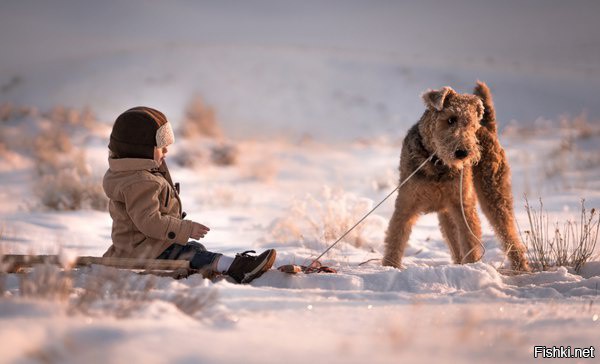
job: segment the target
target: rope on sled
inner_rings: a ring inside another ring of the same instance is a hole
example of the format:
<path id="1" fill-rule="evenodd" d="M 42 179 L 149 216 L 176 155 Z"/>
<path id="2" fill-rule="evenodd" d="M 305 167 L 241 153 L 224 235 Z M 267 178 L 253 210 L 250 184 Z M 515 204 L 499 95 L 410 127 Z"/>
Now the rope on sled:
<path id="1" fill-rule="evenodd" d="M 361 223 L 379 207 L 384 202 L 405 184 L 409 180 L 422 168 L 424 167 L 426 163 L 432 160 L 434 156 L 433 152 L 422 164 L 418 167 L 403 181 L 392 191 L 382 200 L 349 229 L 316 258 L 309 264 L 309 268 L 310 267 L 317 264 L 319 259 L 323 256 L 336 245 Z"/>

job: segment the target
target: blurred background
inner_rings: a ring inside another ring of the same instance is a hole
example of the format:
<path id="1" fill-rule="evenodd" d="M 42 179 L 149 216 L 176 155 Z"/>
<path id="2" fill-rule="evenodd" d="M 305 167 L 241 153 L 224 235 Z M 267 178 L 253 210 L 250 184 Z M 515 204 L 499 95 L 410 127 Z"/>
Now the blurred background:
<path id="1" fill-rule="evenodd" d="M 600 85 L 600 2 L 589 0 L 430 1 L 409 2 L 395 1 L 154 1 L 31 1 L 27 0 L 0 4 L 0 104 L 48 110 L 59 105 L 71 108 L 87 108 L 103 121 L 111 123 L 119 113 L 134 105 L 149 105 L 164 111 L 175 124 L 180 124 L 190 103 L 200 103 L 212 109 L 225 132 L 232 137 L 309 136 L 321 139 L 352 139 L 386 135 L 400 138 L 424 110 L 419 96 L 424 90 L 448 85 L 461 92 L 470 92 L 477 78 L 487 82 L 493 90 L 502 127 L 512 123 L 532 123 L 540 119 L 555 119 L 561 115 L 597 114 L 600 109 L 597 96 Z"/>

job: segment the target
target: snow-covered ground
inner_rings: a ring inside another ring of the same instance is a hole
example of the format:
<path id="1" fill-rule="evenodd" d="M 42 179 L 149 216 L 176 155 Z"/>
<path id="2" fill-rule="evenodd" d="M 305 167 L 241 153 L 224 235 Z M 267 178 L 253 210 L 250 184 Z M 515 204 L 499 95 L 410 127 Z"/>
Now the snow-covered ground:
<path id="1" fill-rule="evenodd" d="M 535 1 L 516 10 L 513 2 L 487 9 L 464 0 L 440 15 L 435 4 L 366 6 L 357 1 L 346 2 L 346 12 L 338 13 L 335 2 L 323 4 L 320 13 L 301 5 L 278 6 L 259 0 L 238 13 L 226 5 L 205 5 L 194 29 L 194 5 L 156 5 L 138 10 L 132 5 L 115 13 L 64 1 L 64 12 L 44 3 L 30 9 L 27 5 L 3 4 L 0 38 L 3 45 L 0 87 L 0 253 L 60 254 L 67 260 L 76 255 L 101 255 L 109 246 L 111 221 L 96 187 L 107 167 L 107 142 L 113 117 L 127 108 L 141 103 L 164 110 L 177 129 L 182 126 L 187 103 L 196 95 L 214 109 L 225 137 L 221 140 L 179 135 L 167 158 L 173 177 L 181 183 L 184 208 L 189 217 L 212 228 L 203 242 L 209 249 L 231 255 L 247 249 L 278 249 L 276 265 L 308 263 L 396 187 L 401 138 L 424 110 L 418 93 L 448 84 L 461 92 L 469 92 L 478 78 L 489 83 L 494 94 L 501 127 L 501 140 L 511 163 L 517 220 L 522 230 L 529 229 L 524 194 L 534 206 L 540 196 L 552 222 L 578 218 L 582 197 L 587 208 L 600 207 L 600 124 L 597 97 L 600 86 L 599 27 L 590 21 L 597 6 L 584 2 L 570 9 Z M 177 280 L 102 267 L 63 272 L 53 267 L 38 267 L 26 274 L 0 274 L 0 362 L 179 362 L 183 363 L 286 362 L 488 362 L 533 361 L 534 346 L 598 347 L 600 262 L 590 262 L 579 274 L 564 268 L 517 276 L 501 274 L 505 259 L 490 226 L 483 220 L 484 260 L 473 265 L 453 265 L 433 215 L 423 216 L 413 230 L 402 270 L 380 266 L 382 241 L 393 206 L 393 197 L 323 258 L 322 263 L 339 271 L 334 274 L 288 275 L 272 269 L 249 285 L 235 285 L 222 278 L 210 281 L 197 276 Z M 458 21 L 460 39 L 445 38 L 460 51 L 441 59 L 448 46 L 428 47 L 447 26 L 444 16 L 460 14 L 468 6 L 489 27 L 477 36 Z M 144 36 L 126 29 L 129 20 L 149 25 L 158 13 L 174 28 Z M 210 152 L 222 144 L 235 147 L 235 162 L 224 167 L 211 161 Z M 426 18 L 435 24 L 413 42 L 408 30 Z M 224 15 L 234 26 L 215 34 Z M 114 19 L 114 26 L 92 35 L 92 29 L 103 29 L 105 19 Z M 469 42 L 487 38 L 488 42 L 475 47 Z M 48 46 L 37 39 L 47 32 Z M 502 15 L 511 20 L 502 31 Z M 78 194 L 82 185 L 90 194 Z M 536 31 L 525 33 L 529 23 Z"/>

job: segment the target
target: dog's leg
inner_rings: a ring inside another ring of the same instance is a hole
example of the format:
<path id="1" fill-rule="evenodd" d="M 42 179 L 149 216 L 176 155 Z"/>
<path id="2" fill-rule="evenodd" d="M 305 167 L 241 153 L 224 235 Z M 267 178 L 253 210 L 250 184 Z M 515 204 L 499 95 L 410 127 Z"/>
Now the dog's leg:
<path id="1" fill-rule="evenodd" d="M 479 82 L 473 93 L 482 99 L 485 112 L 477 135 L 481 149 L 481 158 L 478 164 L 473 167 L 473 181 L 482 210 L 493 228 L 511 262 L 514 270 L 530 271 L 525 254 L 526 250 L 517 233 L 514 215 L 510 171 L 509 165 L 504 151 L 497 138 L 497 130 L 494 107 L 490 91 L 486 85 Z"/>
<path id="2" fill-rule="evenodd" d="M 464 187 L 463 197 L 464 217 L 460 202 L 459 196 L 453 196 L 457 199 L 451 202 L 448 209 L 452 221 L 455 225 L 458 233 L 458 238 L 460 245 L 461 259 L 461 263 L 472 263 L 480 260 L 483 255 L 483 248 L 480 243 L 482 238 L 481 225 L 476 206 L 477 201 L 472 188 L 469 188 L 470 183 L 466 183 Z M 471 179 L 467 174 L 467 182 Z"/>
<path id="3" fill-rule="evenodd" d="M 517 233 L 513 208 L 513 199 L 511 189 L 509 165 L 506 161 L 505 154 L 495 137 L 491 136 L 489 132 L 482 132 L 480 142 L 487 152 L 482 152 L 482 159 L 474 169 L 474 183 L 482 210 L 493 228 L 503 248 L 515 270 L 529 271 L 530 269 L 525 254 L 526 250 Z"/>
<path id="4" fill-rule="evenodd" d="M 458 239 L 458 232 L 455 224 L 452 220 L 450 214 L 446 211 L 439 211 L 438 214 L 438 219 L 440 224 L 440 228 L 443 236 L 447 243 L 450 249 L 452 257 L 454 263 L 459 264 L 461 263 L 462 259 L 459 240 Z"/>
<path id="5" fill-rule="evenodd" d="M 410 196 L 400 191 L 396 200 L 394 212 L 390 220 L 385 239 L 385 251 L 383 261 L 383 266 L 392 266 L 397 268 L 401 268 L 401 261 L 413 226 L 417 219 L 419 214 L 417 210 L 414 196 Z"/>

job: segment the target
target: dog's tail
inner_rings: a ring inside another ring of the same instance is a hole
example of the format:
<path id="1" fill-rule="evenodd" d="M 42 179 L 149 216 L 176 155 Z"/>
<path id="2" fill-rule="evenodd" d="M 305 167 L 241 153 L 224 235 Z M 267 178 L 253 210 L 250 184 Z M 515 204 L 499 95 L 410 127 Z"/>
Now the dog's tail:
<path id="1" fill-rule="evenodd" d="M 477 84 L 475 88 L 473 93 L 481 99 L 483 103 L 484 109 L 484 113 L 483 117 L 481 121 L 481 125 L 493 132 L 496 132 L 496 118 L 494 106 L 491 93 L 488 87 L 485 83 L 481 81 L 477 81 Z"/>

